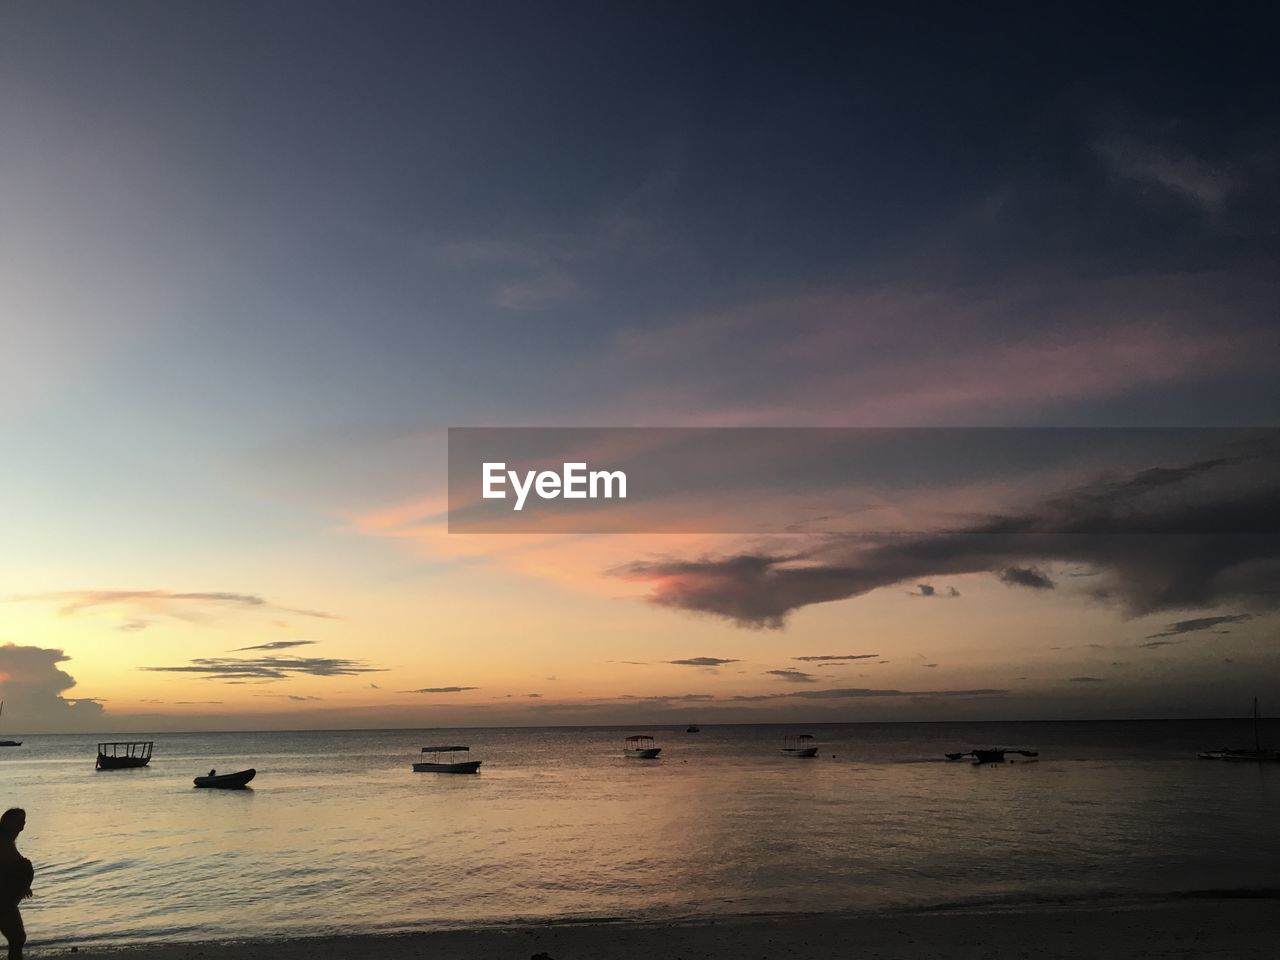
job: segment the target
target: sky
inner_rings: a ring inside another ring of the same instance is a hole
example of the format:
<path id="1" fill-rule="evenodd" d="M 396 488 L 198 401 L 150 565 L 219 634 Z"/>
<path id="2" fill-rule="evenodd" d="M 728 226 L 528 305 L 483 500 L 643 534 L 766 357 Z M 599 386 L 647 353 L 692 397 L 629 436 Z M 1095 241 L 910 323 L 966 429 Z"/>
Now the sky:
<path id="1" fill-rule="evenodd" d="M 941 513 L 965 513 L 963 552 L 935 534 L 875 548 L 821 535 L 765 538 L 699 533 L 466 535 L 446 530 L 448 427 L 1270 427 L 1278 424 L 1280 81 L 1270 46 L 1275 15 L 1261 9 L 937 8 L 871 12 L 834 4 L 65 3 L 8 3 L 0 13 L 0 692 L 0 733 L 523 724 L 1156 717 L 1243 714 L 1254 694 L 1278 704 L 1276 485 L 1255 461 L 1214 465 L 1198 454 L 1161 463 L 1170 473 L 1010 477 L 944 471 L 919 499 Z M 996 513 L 1028 526 L 1062 519 L 1062 503 L 1112 506 L 1141 487 L 1144 517 L 1224 505 L 1210 478 L 1238 480 L 1262 532 L 1222 537 L 971 545 Z"/>

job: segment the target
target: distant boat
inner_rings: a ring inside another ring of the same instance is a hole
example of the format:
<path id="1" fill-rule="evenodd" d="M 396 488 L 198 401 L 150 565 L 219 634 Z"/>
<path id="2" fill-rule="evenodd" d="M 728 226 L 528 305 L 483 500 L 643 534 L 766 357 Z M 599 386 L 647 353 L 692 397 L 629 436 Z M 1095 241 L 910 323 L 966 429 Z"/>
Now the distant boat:
<path id="1" fill-rule="evenodd" d="M 699 726 L 690 724 L 686 729 L 686 733 L 697 733 L 701 732 L 701 728 Z"/>
<path id="2" fill-rule="evenodd" d="M 97 754 L 96 769 L 103 770 L 144 767 L 149 764 L 152 755 L 153 741 L 140 741 L 136 742 L 102 742 L 97 745 Z"/>
<path id="3" fill-rule="evenodd" d="M 256 769 L 251 768 L 246 770 L 225 774 L 218 775 L 211 771 L 210 775 L 194 777 L 194 787 L 225 789 L 243 789 L 256 775 Z"/>
<path id="4" fill-rule="evenodd" d="M 422 747 L 420 752 L 432 754 L 432 760 L 413 763 L 412 768 L 414 772 L 428 772 L 462 774 L 472 774 L 477 773 L 482 761 L 474 761 L 470 760 L 460 761 L 441 760 L 441 755 L 447 755 L 470 751 L 469 746 L 455 745 L 443 745 Z"/>
<path id="5" fill-rule="evenodd" d="M 623 755 L 628 758 L 653 759 L 658 757 L 662 748 L 654 745 L 654 737 L 646 735 L 634 735 L 625 738 Z"/>
<path id="6" fill-rule="evenodd" d="M 1253 703 L 1253 719 L 1255 746 L 1253 750 L 1225 747 L 1218 751 L 1205 751 L 1198 754 L 1199 758 L 1217 760 L 1267 762 L 1280 761 L 1280 751 L 1262 749 L 1260 745 L 1258 709 L 1258 699 L 1254 696 Z"/>
<path id="7" fill-rule="evenodd" d="M 969 751 L 945 754 L 946 758 L 954 761 L 969 757 L 973 759 L 975 763 L 980 764 L 1001 763 L 1005 762 L 1007 753 L 1015 753 L 1025 757 L 1035 758 L 1039 756 L 1038 751 L 1024 750 L 1014 750 L 1006 748 L 976 748 Z"/>
<path id="8" fill-rule="evenodd" d="M 10 747 L 22 745 L 22 741 L 10 740 L 4 739 L 6 740 L 0 740 L 0 747 Z M 0 715 L 2 715 L 3 709 L 4 701 L 0 700 Z"/>
<path id="9" fill-rule="evenodd" d="M 809 758 L 816 757 L 818 750 L 817 745 L 813 743 L 814 736 L 807 734 L 789 735 L 784 737 L 784 744 L 782 750 L 784 756 L 800 758 Z"/>

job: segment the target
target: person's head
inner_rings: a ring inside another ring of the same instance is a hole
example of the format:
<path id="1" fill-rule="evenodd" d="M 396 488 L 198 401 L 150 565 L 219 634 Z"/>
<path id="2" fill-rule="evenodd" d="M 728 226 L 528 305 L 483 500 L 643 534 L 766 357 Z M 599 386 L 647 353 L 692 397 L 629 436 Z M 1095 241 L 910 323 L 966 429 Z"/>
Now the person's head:
<path id="1" fill-rule="evenodd" d="M 26 818 L 25 810 L 21 808 L 10 808 L 0 815 L 0 838 L 14 839 L 25 828 Z"/>

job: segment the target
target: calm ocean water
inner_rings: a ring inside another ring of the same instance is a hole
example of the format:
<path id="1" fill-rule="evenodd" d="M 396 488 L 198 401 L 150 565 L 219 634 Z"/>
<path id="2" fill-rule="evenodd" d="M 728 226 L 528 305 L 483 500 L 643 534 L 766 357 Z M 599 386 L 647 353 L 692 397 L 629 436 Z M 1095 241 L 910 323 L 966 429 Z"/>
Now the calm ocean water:
<path id="1" fill-rule="evenodd" d="M 1 804 L 25 806 L 29 825 L 18 846 L 36 865 L 35 898 L 24 907 L 32 942 L 59 945 L 419 929 L 554 918 L 665 918 L 765 912 L 874 910 L 947 904 L 1280 887 L 1280 765 L 1198 762 L 1195 750 L 1253 742 L 1247 721 L 1164 722 L 707 726 L 696 735 L 677 728 L 493 729 L 155 735 L 155 760 L 146 769 L 95 773 L 93 736 L 26 736 L 23 747 L 0 750 Z M 484 765 L 478 777 L 414 774 L 409 765 L 431 741 L 467 742 Z M 982 767 L 941 760 L 942 752 L 992 744 L 1041 750 L 1039 761 Z M 253 766 L 260 771 L 250 792 L 194 790 L 193 775 Z M 622 736 L 652 732 L 665 749 L 658 762 L 622 759 Z M 778 748 L 787 732 L 813 732 L 822 746 L 817 760 L 785 759 Z M 1280 744 L 1280 722 L 1264 723 L 1263 740 Z"/>

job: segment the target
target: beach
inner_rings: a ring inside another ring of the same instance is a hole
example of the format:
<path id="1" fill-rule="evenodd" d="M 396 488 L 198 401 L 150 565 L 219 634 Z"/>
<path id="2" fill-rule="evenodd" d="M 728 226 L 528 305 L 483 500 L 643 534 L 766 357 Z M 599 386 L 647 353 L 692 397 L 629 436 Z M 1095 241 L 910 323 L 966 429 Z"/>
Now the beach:
<path id="1" fill-rule="evenodd" d="M 215 955 L 230 960 L 321 960 L 356 957 L 402 960 L 426 957 L 449 960 L 604 960 L 835 960 L 852 956 L 872 960 L 967 960 L 1107 958 L 1113 960 L 1176 958 L 1261 958 L 1274 956 L 1280 929 L 1280 912 L 1271 898 L 1224 898 L 1007 910 L 861 915 L 799 915 L 659 923 L 559 923 L 435 931 L 402 935 L 179 943 L 74 950 L 78 960 L 197 960 Z M 39 955 L 71 955 L 71 946 L 56 951 L 40 950 Z"/>

